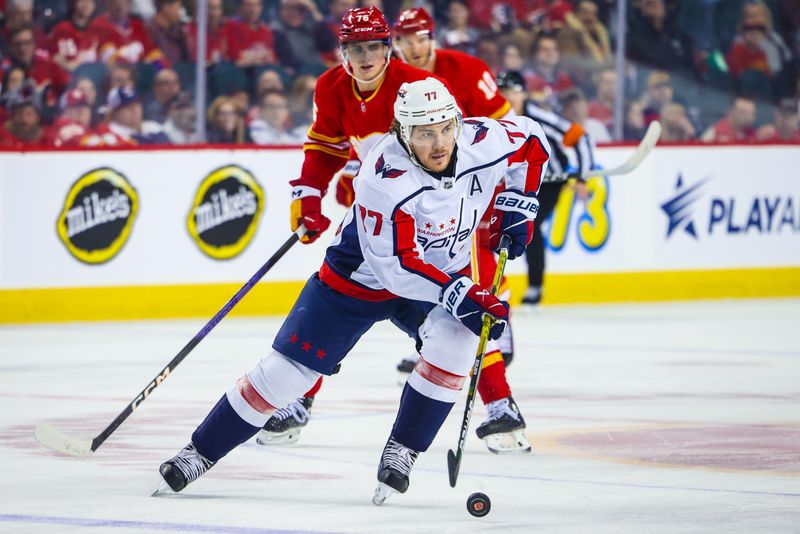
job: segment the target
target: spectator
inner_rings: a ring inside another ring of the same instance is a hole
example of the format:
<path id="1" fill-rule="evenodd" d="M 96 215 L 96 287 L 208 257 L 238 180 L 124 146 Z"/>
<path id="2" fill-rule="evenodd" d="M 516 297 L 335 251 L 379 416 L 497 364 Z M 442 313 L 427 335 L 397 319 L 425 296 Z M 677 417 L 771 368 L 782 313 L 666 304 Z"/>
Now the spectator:
<path id="1" fill-rule="evenodd" d="M 338 35 L 342 19 L 349 10 L 358 6 L 357 0 L 331 0 L 328 7 L 328 15 L 324 18 L 330 32 L 335 36 Z M 338 54 L 336 59 L 338 62 Z"/>
<path id="2" fill-rule="evenodd" d="M 573 83 L 568 74 L 560 69 L 560 54 L 557 40 L 551 36 L 542 33 L 535 42 L 533 49 L 533 72 L 526 77 L 526 84 L 533 99 L 552 109 L 557 107 L 559 93 L 573 87 Z"/>
<path id="3" fill-rule="evenodd" d="M 261 19 L 263 7 L 262 0 L 242 0 L 240 7 L 240 13 L 238 17 L 230 19 L 225 22 L 225 30 L 226 40 L 229 57 L 239 67 L 251 67 L 278 64 L 278 59 L 273 32 Z"/>
<path id="4" fill-rule="evenodd" d="M 171 65 L 178 63 L 192 61 L 186 29 L 181 21 L 181 15 L 182 6 L 180 0 L 155 0 L 156 12 L 147 25 L 147 29 L 152 40 L 153 45 L 161 51 Z"/>
<path id="5" fill-rule="evenodd" d="M 34 41 L 34 32 L 30 26 L 21 26 L 11 32 L 11 55 L 3 60 L 2 65 L 3 70 L 6 71 L 13 67 L 23 70 L 26 77 L 34 82 L 38 91 L 43 91 L 48 86 L 52 95 L 52 101 L 48 101 L 47 104 L 54 104 L 58 97 L 65 88 L 69 80 L 69 74 L 54 62 L 46 51 L 36 49 Z"/>
<path id="6" fill-rule="evenodd" d="M 714 125 L 708 128 L 702 135 L 702 141 L 707 142 L 723 143 L 730 142 L 750 142 L 756 140 L 756 133 L 753 127 L 756 115 L 756 105 L 754 101 L 747 98 L 740 97 L 735 99 L 728 113 L 719 121 Z"/>
<path id="7" fill-rule="evenodd" d="M 589 117 L 599 121 L 609 130 L 613 127 L 614 110 L 616 99 L 616 88 L 617 78 L 616 71 L 612 68 L 606 68 L 595 74 L 594 78 L 595 82 L 596 96 L 589 104 Z"/>
<path id="8" fill-rule="evenodd" d="M 44 131 L 41 125 L 41 114 L 35 85 L 29 81 L 25 81 L 9 98 L 8 105 L 10 118 L 5 125 L 6 131 L 12 136 L 14 144 L 20 147 L 28 147 L 41 146 L 43 139 Z"/>
<path id="9" fill-rule="evenodd" d="M 69 0 L 68 5 L 67 18 L 56 24 L 51 32 L 49 50 L 54 61 L 65 70 L 72 71 L 81 64 L 95 62 L 97 58 L 97 50 L 98 44 L 97 39 L 88 33 L 88 26 L 95 11 L 95 0 Z"/>
<path id="10" fill-rule="evenodd" d="M 116 88 L 123 87 L 133 89 L 136 83 L 136 76 L 135 67 L 126 63 L 120 63 L 115 65 L 110 69 L 109 80 L 109 88 Z"/>
<path id="11" fill-rule="evenodd" d="M 225 96 L 220 96 L 215 99 L 208 108 L 208 122 L 209 126 L 207 134 L 209 143 L 228 144 L 246 144 L 250 142 L 243 118 L 237 112 L 236 107 L 229 97 Z"/>
<path id="12" fill-rule="evenodd" d="M 45 144 L 55 148 L 81 146 L 81 141 L 91 132 L 92 108 L 88 97 L 80 88 L 72 88 L 62 96 L 62 114 L 47 131 Z"/>
<path id="13" fill-rule="evenodd" d="M 572 122 L 581 125 L 595 143 L 611 142 L 611 137 L 609 132 L 602 123 L 588 116 L 588 102 L 580 89 L 576 88 L 565 90 L 560 96 L 561 114 L 567 119 Z"/>
<path id="14" fill-rule="evenodd" d="M 500 51 L 501 63 L 501 71 L 511 71 L 522 72 L 525 67 L 525 62 L 522 54 L 518 46 L 512 43 L 509 43 L 502 46 Z"/>
<path id="15" fill-rule="evenodd" d="M 260 105 L 260 117 L 251 123 L 249 129 L 252 140 L 257 144 L 264 145 L 284 145 L 301 144 L 305 138 L 305 134 L 299 134 L 289 130 L 288 125 L 290 117 L 287 97 L 282 91 L 270 90 L 263 95 Z"/>
<path id="16" fill-rule="evenodd" d="M 98 55 L 101 61 L 108 64 L 124 63 L 135 64 L 140 62 L 151 63 L 159 67 L 166 65 L 166 61 L 162 53 L 153 43 L 142 20 L 130 14 L 131 0 L 106 0 L 107 12 L 97 16 L 89 23 L 88 33 L 98 41 Z"/>
<path id="17" fill-rule="evenodd" d="M 271 89 L 276 89 L 282 91 L 286 89 L 281 75 L 277 70 L 268 68 L 261 73 L 258 78 L 256 88 L 256 97 L 259 102 L 260 98 L 265 91 Z"/>
<path id="18" fill-rule="evenodd" d="M 634 61 L 669 71 L 688 70 L 693 69 L 690 43 L 687 37 L 681 33 L 675 24 L 668 17 L 664 0 L 640 0 L 638 9 L 631 10 L 627 40 L 628 58 Z"/>
<path id="19" fill-rule="evenodd" d="M 672 102 L 664 105 L 661 110 L 661 122 L 662 128 L 661 141 L 690 141 L 696 139 L 696 132 L 694 127 L 688 117 L 685 108 L 682 104 Z"/>
<path id="20" fill-rule="evenodd" d="M 765 142 L 789 142 L 800 143 L 800 115 L 798 109 L 798 103 L 791 99 L 783 99 L 776 108 L 774 115 L 774 121 L 770 124 L 762 126 L 757 132 L 758 139 Z"/>
<path id="21" fill-rule="evenodd" d="M 181 91 L 181 87 L 179 78 L 176 72 L 171 69 L 163 69 L 156 74 L 154 81 L 152 99 L 147 102 L 144 109 L 144 118 L 162 124 L 167 120 L 168 110 L 168 105 Z"/>
<path id="22" fill-rule="evenodd" d="M 337 47 L 337 37 L 330 30 L 313 0 L 281 0 L 277 20 L 272 27 L 278 43 L 282 42 L 278 37 L 283 38 L 289 50 L 280 54 L 283 66 L 298 68 L 306 64 L 334 64 Z M 287 63 L 286 58 L 291 57 L 292 64 Z"/>
<path id="23" fill-rule="evenodd" d="M 289 107 L 292 124 L 297 125 L 294 131 L 307 131 L 310 126 L 313 122 L 313 96 L 316 86 L 317 78 L 310 75 L 301 75 L 294 80 L 289 97 Z"/>
<path id="24" fill-rule="evenodd" d="M 9 0 L 4 4 L 7 8 L 5 14 L 5 22 L 4 26 L 0 32 L 2 36 L 3 50 L 3 56 L 9 53 L 8 45 L 11 40 L 13 32 L 17 29 L 23 27 L 28 27 L 32 29 L 35 48 L 46 50 L 48 49 L 48 39 L 46 34 L 42 28 L 34 24 L 34 4 L 33 0 Z"/>
<path id="25" fill-rule="evenodd" d="M 91 119 L 90 124 L 93 126 L 99 122 L 99 113 L 97 97 L 97 89 L 94 83 L 90 78 L 82 77 L 74 81 L 74 87 L 82 91 L 89 104 L 91 111 Z"/>
<path id="26" fill-rule="evenodd" d="M 457 49 L 469 53 L 474 53 L 479 36 L 478 31 L 469 25 L 469 10 L 464 2 L 457 0 L 450 2 L 447 11 L 447 23 L 438 28 L 437 33 L 437 38 L 443 47 Z"/>
<path id="27" fill-rule="evenodd" d="M 599 9 L 597 3 L 593 0 L 581 0 L 577 2 L 575 13 L 566 13 L 565 18 L 566 24 L 558 31 L 558 39 L 559 47 L 564 57 L 576 57 L 583 60 L 576 63 L 587 66 L 606 66 L 612 62 L 613 58 L 608 31 L 599 19 Z"/>
<path id="28" fill-rule="evenodd" d="M 4 122 L 8 117 L 8 106 L 10 98 L 23 84 L 26 78 L 25 72 L 21 67 L 12 66 L 2 73 L 2 89 L 0 93 L 0 118 Z"/>
<path id="29" fill-rule="evenodd" d="M 204 141 L 195 128 L 196 113 L 193 100 L 188 92 L 182 92 L 171 101 L 168 106 L 168 118 L 164 125 L 164 132 L 173 144 L 179 144 L 181 145 L 199 143 Z"/>
<path id="30" fill-rule="evenodd" d="M 671 78 L 668 73 L 661 71 L 656 71 L 649 74 L 646 83 L 645 107 L 644 111 L 646 124 L 660 119 L 662 107 L 667 104 L 673 102 L 674 91 L 671 82 Z"/>
<path id="31" fill-rule="evenodd" d="M 623 138 L 626 140 L 638 140 L 643 137 L 646 129 L 644 111 L 644 105 L 642 101 L 635 100 L 628 103 L 626 107 L 625 119 L 623 127 Z"/>
<path id="32" fill-rule="evenodd" d="M 501 65 L 501 60 L 499 46 L 496 39 L 490 36 L 481 36 L 476 42 L 475 51 L 474 55 L 487 64 L 492 72 L 499 72 Z"/>
<path id="33" fill-rule="evenodd" d="M 144 145 L 155 144 L 169 144 L 169 140 L 159 123 L 143 120 L 143 110 L 141 101 L 133 89 L 125 87 L 113 88 L 109 93 L 107 103 L 110 115 L 108 127 L 111 132 L 127 142 Z"/>
<path id="34" fill-rule="evenodd" d="M 207 0 L 207 35 L 206 64 L 210 65 L 225 60 L 230 59 L 227 50 L 225 27 L 225 23 L 223 13 L 222 0 Z M 197 56 L 197 23 L 193 21 L 189 24 L 187 29 L 190 52 L 190 56 L 193 62 Z"/>

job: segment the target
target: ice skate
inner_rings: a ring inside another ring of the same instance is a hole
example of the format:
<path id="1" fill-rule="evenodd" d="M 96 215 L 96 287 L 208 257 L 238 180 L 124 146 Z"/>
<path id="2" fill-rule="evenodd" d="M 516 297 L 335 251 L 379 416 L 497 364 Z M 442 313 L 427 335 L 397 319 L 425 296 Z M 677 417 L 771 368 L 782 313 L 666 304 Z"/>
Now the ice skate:
<path id="1" fill-rule="evenodd" d="M 181 491 L 191 482 L 198 478 L 212 467 L 217 462 L 212 462 L 198 453 L 192 442 L 189 442 L 177 455 L 162 464 L 159 469 L 162 479 L 152 496 L 157 496 L 163 493 L 167 493 L 171 491 L 176 493 Z"/>
<path id="2" fill-rule="evenodd" d="M 521 305 L 516 309 L 523 315 L 535 315 L 540 305 L 542 297 L 542 287 L 528 287 L 521 300 Z"/>
<path id="3" fill-rule="evenodd" d="M 523 418 L 513 399 L 510 395 L 506 398 L 491 402 L 487 406 L 489 413 L 488 418 L 476 430 L 478 437 L 484 440 L 490 452 L 497 454 L 519 454 L 531 452 L 531 446 L 524 434 L 526 426 Z"/>
<path id="4" fill-rule="evenodd" d="M 420 357 L 419 353 L 416 352 L 402 359 L 396 366 L 398 385 L 403 386 L 406 382 L 409 376 L 414 369 Z"/>
<path id="5" fill-rule="evenodd" d="M 314 397 L 301 397 L 292 402 L 287 406 L 276 411 L 259 432 L 256 440 L 259 445 L 287 445 L 295 443 L 298 439 L 302 428 L 307 425 L 310 415 L 309 411 L 313 403 Z"/>
<path id="6" fill-rule="evenodd" d="M 379 482 L 373 497 L 373 504 L 381 506 L 389 495 L 396 493 L 405 493 L 408 488 L 410 471 L 419 453 L 402 445 L 390 437 L 382 454 L 377 477 Z"/>

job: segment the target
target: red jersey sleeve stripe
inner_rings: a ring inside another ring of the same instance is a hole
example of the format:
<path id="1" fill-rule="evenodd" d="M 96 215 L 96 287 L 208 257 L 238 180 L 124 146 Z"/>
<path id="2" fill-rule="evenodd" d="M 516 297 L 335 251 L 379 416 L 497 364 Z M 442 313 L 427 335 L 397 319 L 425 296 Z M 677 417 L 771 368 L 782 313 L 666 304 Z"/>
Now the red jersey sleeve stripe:
<path id="1" fill-rule="evenodd" d="M 542 167 L 548 160 L 549 154 L 542 144 L 539 138 L 531 135 L 519 149 L 508 157 L 508 164 L 528 162 L 528 168 L 525 186 L 525 192 L 538 192 L 542 171 Z"/>
<path id="2" fill-rule="evenodd" d="M 404 270 L 420 276 L 440 286 L 446 285 L 450 280 L 449 276 L 432 265 L 425 262 L 420 258 L 416 245 L 415 236 L 416 232 L 415 228 L 416 222 L 412 216 L 399 209 L 394 212 L 393 220 L 394 232 L 394 253 L 398 258 L 401 266 Z"/>

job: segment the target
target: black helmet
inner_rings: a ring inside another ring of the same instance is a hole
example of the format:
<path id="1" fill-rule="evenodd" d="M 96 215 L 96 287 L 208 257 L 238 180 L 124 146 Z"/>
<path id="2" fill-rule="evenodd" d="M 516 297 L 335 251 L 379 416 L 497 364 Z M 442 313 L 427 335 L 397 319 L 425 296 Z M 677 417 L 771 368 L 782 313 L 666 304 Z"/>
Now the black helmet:
<path id="1" fill-rule="evenodd" d="M 519 71 L 513 70 L 509 71 L 503 71 L 499 73 L 496 80 L 498 87 L 502 89 L 513 89 L 525 91 L 526 89 L 526 84 L 525 80 Z"/>

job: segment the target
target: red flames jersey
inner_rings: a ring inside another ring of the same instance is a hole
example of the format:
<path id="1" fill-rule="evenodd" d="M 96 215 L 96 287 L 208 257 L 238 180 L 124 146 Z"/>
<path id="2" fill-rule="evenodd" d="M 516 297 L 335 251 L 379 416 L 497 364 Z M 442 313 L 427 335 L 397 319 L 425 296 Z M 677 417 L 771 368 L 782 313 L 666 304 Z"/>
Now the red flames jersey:
<path id="1" fill-rule="evenodd" d="M 74 21 L 67 19 L 56 24 L 51 32 L 49 51 L 52 56 L 60 55 L 70 61 L 75 60 L 79 55 L 83 55 L 84 62 L 91 62 L 96 61 L 98 42 L 97 36 L 91 34 L 87 31 L 87 27 L 82 28 L 75 25 Z"/>
<path id="2" fill-rule="evenodd" d="M 492 118 L 501 118 L 507 114 L 511 108 L 508 102 L 499 91 L 497 85 L 489 67 L 481 60 L 473 56 L 456 50 L 438 49 L 435 54 L 434 74 L 441 78 L 450 82 L 452 92 L 467 117 L 484 116 Z"/>
<path id="3" fill-rule="evenodd" d="M 93 19 L 89 26 L 87 32 L 98 40 L 98 54 L 101 61 L 108 63 L 113 63 L 119 61 L 134 64 L 140 62 L 154 63 L 153 62 L 165 63 L 165 59 L 159 49 L 155 47 L 141 19 L 134 17 L 130 17 L 126 26 L 121 26 L 112 21 L 108 14 L 101 14 Z"/>
<path id="4" fill-rule="evenodd" d="M 317 188 L 325 192 L 332 177 L 348 161 L 351 146 L 355 151 L 359 159 L 363 159 L 369 150 L 389 129 L 394 117 L 393 106 L 401 83 L 421 80 L 431 76 L 428 72 L 411 66 L 395 59 L 391 59 L 380 85 L 370 93 L 360 94 L 355 81 L 340 65 L 327 70 L 317 81 L 314 99 L 315 120 L 310 129 L 304 146 L 305 158 L 302 169 L 301 179 L 303 183 Z"/>

